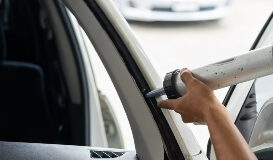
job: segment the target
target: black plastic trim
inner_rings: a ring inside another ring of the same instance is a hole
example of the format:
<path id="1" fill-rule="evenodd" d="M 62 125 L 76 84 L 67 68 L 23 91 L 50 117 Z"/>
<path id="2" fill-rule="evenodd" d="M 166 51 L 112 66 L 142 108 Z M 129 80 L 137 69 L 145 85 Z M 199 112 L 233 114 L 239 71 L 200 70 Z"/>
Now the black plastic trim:
<path id="1" fill-rule="evenodd" d="M 264 33 L 268 26 L 271 21 L 272 19 L 273 21 L 273 11 L 267 20 L 265 24 L 260 32 L 258 36 L 254 42 L 251 48 L 251 50 L 255 49 L 256 48 Z"/>
<path id="2" fill-rule="evenodd" d="M 73 29 L 73 27 L 64 5 L 61 0 L 55 0 L 54 2 L 58 12 L 62 20 L 62 22 L 68 37 L 74 55 L 76 67 L 77 67 L 77 72 L 79 76 L 80 87 L 81 95 L 81 100 L 82 104 L 84 107 L 82 111 L 79 112 L 85 116 L 80 116 L 72 121 L 79 121 L 77 122 L 73 122 L 73 124 L 77 124 L 78 126 L 82 125 L 80 128 L 82 131 L 81 135 L 78 135 L 79 139 L 77 139 L 83 142 L 77 142 L 77 145 L 90 145 L 90 125 L 89 107 L 89 93 L 87 89 L 88 87 L 87 83 L 87 78 L 85 69 L 83 61 L 83 59 L 76 35 Z M 76 107 L 70 106 L 74 109 Z M 77 105 L 77 108 L 81 107 Z M 81 136 L 84 135 L 84 137 Z"/>
<path id="3" fill-rule="evenodd" d="M 208 159 L 210 159 L 211 149 L 212 144 L 210 138 L 209 138 L 207 146 L 207 151 L 206 155 Z"/>
<path id="4" fill-rule="evenodd" d="M 230 100 L 232 94 L 236 87 L 236 85 L 234 85 L 230 87 L 222 103 L 225 107 L 227 105 L 229 100 Z"/>
<path id="5" fill-rule="evenodd" d="M 130 52 L 117 32 L 107 17 L 99 6 L 96 1 L 92 0 L 84 0 L 87 5 L 96 17 L 99 22 L 106 32 L 111 39 L 118 51 L 119 51 L 120 55 L 124 61 L 127 68 L 130 73 L 135 80 L 139 89 L 142 93 L 143 97 L 151 90 L 140 70 L 130 53 Z M 164 115 L 161 110 L 157 107 L 157 103 L 155 99 L 145 99 L 147 104 L 160 131 L 163 140 L 164 148 L 169 160 L 184 160 L 184 157 L 179 146 L 171 129 Z"/>

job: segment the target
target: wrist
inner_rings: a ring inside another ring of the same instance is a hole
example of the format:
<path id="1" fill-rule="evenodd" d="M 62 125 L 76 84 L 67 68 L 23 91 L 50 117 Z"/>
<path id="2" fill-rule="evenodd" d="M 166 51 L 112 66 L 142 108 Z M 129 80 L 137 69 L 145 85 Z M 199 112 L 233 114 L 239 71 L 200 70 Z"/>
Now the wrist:
<path id="1" fill-rule="evenodd" d="M 223 114 L 223 117 L 226 113 L 226 110 L 224 106 L 218 101 L 216 97 L 214 97 L 216 98 L 208 103 L 207 103 L 206 107 L 207 105 L 206 109 L 203 114 L 204 120 L 207 124 L 209 120 L 213 118 L 211 117 L 218 116 L 222 116 Z"/>

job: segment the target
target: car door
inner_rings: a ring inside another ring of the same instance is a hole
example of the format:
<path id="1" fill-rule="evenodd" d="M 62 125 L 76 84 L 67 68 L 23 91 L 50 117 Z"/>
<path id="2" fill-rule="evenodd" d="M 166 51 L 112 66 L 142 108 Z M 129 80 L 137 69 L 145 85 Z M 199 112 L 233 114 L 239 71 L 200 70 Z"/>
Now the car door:
<path id="1" fill-rule="evenodd" d="M 185 124 L 181 123 L 181 117 L 173 112 L 157 108 L 155 99 L 146 99 L 145 94 L 151 90 L 159 87 L 162 82 L 140 47 L 128 25 L 114 6 L 112 2 L 108 0 L 88 1 L 78 0 L 80 1 L 67 0 L 63 0 L 65 5 L 75 17 L 93 45 L 111 78 L 120 97 L 131 126 L 134 139 L 136 152 L 139 159 L 176 159 L 206 159 L 205 155 L 189 128 Z"/>
<path id="2" fill-rule="evenodd" d="M 260 78 L 246 82 L 231 87 L 223 103 L 227 108 L 232 119 L 253 151 L 256 155 L 258 159 L 264 159 L 262 160 L 272 159 L 273 155 L 272 132 L 273 128 L 272 124 L 273 110 L 272 104 L 273 90 L 273 76 L 270 75 L 265 77 Z M 253 45 L 251 48 L 251 50 L 273 44 L 273 15 L 272 13 L 264 26 Z M 213 148 L 209 142 L 208 149 L 208 154 L 211 159 L 216 159 L 214 153 Z"/>

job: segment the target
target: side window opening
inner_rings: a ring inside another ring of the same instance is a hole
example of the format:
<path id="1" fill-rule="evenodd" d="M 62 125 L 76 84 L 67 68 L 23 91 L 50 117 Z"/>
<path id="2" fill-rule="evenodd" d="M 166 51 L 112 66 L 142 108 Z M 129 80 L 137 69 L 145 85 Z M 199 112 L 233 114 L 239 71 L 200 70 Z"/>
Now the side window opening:
<path id="1" fill-rule="evenodd" d="M 105 68 L 99 57 L 95 51 L 93 46 L 84 31 L 81 29 L 84 39 L 87 48 L 89 52 L 89 56 L 93 69 L 99 96 L 100 104 L 102 111 L 103 120 L 109 147 L 117 148 L 134 149 L 134 143 L 130 125 L 125 112 L 122 104 L 115 88 L 112 81 Z"/>
<path id="2" fill-rule="evenodd" d="M 135 150 L 134 141 L 130 125 L 125 112 L 122 104 L 112 81 L 105 67 L 85 32 L 78 23 L 76 19 L 72 13 L 67 9 L 68 13 L 72 20 L 77 22 L 74 23 L 74 28 L 79 29 L 81 36 L 77 37 L 84 41 L 83 42 L 88 55 L 87 58 L 91 65 L 91 69 L 95 80 L 95 84 L 99 100 L 99 108 L 103 121 L 103 126 L 105 133 L 107 141 L 107 145 L 102 147 L 118 148 L 123 149 Z M 94 105 L 89 107 L 95 107 Z M 93 128 L 91 125 L 91 130 Z M 98 136 L 94 138 L 99 138 Z"/>

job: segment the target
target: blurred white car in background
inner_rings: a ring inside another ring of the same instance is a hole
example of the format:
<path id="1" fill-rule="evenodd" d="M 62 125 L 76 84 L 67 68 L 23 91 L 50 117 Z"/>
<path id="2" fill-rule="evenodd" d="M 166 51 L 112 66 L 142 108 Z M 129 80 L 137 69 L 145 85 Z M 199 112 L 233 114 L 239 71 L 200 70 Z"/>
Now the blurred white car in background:
<path id="1" fill-rule="evenodd" d="M 229 7 L 230 0 L 114 0 L 123 15 L 127 20 L 140 21 L 193 21 L 214 20 L 219 19 L 227 14 Z"/>

